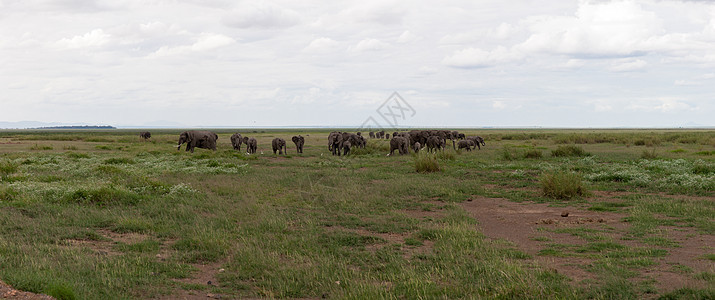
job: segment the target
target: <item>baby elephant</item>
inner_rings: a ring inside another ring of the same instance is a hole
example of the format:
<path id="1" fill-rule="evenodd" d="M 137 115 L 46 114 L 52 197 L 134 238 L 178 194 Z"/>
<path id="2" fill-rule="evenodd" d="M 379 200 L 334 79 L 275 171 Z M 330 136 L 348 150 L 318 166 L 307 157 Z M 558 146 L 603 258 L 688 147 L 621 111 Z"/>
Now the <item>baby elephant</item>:
<path id="1" fill-rule="evenodd" d="M 247 146 L 247 153 L 251 154 L 255 154 L 257 149 L 257 140 L 254 138 L 243 137 L 243 141 Z"/>
<path id="2" fill-rule="evenodd" d="M 465 147 L 467 151 L 471 151 L 475 146 L 476 148 L 474 141 L 470 140 L 460 140 L 458 143 L 458 149 L 465 149 Z"/>
<path id="3" fill-rule="evenodd" d="M 272 140 L 272 148 L 275 155 L 277 150 L 278 152 L 278 154 L 283 154 L 285 148 L 286 155 L 287 153 L 286 142 L 284 139 L 280 138 L 276 138 Z"/>
<path id="4" fill-rule="evenodd" d="M 415 142 L 413 146 L 413 149 L 416 154 L 419 153 L 419 152 L 421 148 L 421 144 L 419 142 Z"/>
<path id="5" fill-rule="evenodd" d="M 293 135 L 292 140 L 296 146 L 297 150 L 297 153 L 303 153 L 303 147 L 305 140 L 301 135 L 297 135 L 299 136 L 294 136 Z"/>

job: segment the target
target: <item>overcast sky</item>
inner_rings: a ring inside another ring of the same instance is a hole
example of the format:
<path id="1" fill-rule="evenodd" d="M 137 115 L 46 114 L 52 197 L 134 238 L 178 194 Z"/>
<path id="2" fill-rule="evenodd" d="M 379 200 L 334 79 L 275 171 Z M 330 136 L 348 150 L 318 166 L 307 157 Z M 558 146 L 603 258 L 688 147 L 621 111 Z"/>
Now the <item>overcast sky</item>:
<path id="1" fill-rule="evenodd" d="M 371 117 L 380 125 L 387 125 L 377 110 L 396 90 L 413 110 L 398 121 L 400 126 L 676 127 L 694 125 L 715 126 L 715 3 L 711 1 L 612 1 L 520 0 L 413 1 L 367 0 L 346 1 L 124 0 L 0 0 L 0 121 L 33 121 L 140 126 L 167 124 L 181 126 L 358 126 Z"/>

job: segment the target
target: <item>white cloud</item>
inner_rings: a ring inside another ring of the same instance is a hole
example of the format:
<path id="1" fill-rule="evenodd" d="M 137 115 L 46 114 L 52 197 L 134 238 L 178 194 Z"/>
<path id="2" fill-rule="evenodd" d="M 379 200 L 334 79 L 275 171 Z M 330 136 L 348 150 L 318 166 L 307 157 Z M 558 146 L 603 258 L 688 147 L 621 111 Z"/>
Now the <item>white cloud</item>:
<path id="1" fill-rule="evenodd" d="M 244 28 L 279 28 L 290 27 L 300 23 L 301 19 L 300 15 L 294 11 L 274 4 L 261 1 L 261 2 L 248 1 L 246 5 L 240 7 L 235 11 L 223 18 L 223 23 L 231 27 Z"/>
<path id="2" fill-rule="evenodd" d="M 64 38 L 57 42 L 57 44 L 60 48 L 73 49 L 89 47 L 99 47 L 109 43 L 111 36 L 103 31 L 102 29 L 95 29 L 91 31 L 82 35 L 75 36 L 71 38 Z"/>
<path id="3" fill-rule="evenodd" d="M 457 68 L 479 68 L 492 66 L 505 63 L 513 62 L 522 58 L 520 54 L 504 47 L 498 47 L 491 51 L 487 51 L 476 48 L 468 48 L 456 51 L 451 55 L 446 57 L 441 61 L 444 65 Z"/>
<path id="4" fill-rule="evenodd" d="M 564 54 L 588 56 L 628 56 L 639 55 L 652 49 L 646 46 L 647 41 L 662 32 L 662 21 L 654 12 L 643 9 L 641 5 L 633 1 L 591 2 L 581 1 L 579 7 L 574 16 L 545 16 L 531 17 L 526 21 L 532 34 L 528 39 L 519 46 L 522 50 L 530 52 L 548 52 Z"/>
<path id="5" fill-rule="evenodd" d="M 694 111 L 698 109 L 697 107 L 690 104 L 686 102 L 681 99 L 673 98 L 654 98 L 656 99 L 638 100 L 629 100 L 630 104 L 626 105 L 626 109 L 636 111 L 659 112 L 665 113 L 669 113 L 689 111 Z"/>
<path id="6" fill-rule="evenodd" d="M 615 62 L 609 69 L 610 71 L 615 72 L 628 72 L 640 70 L 647 66 L 647 62 L 643 60 L 639 59 L 623 59 Z"/>
<path id="7" fill-rule="evenodd" d="M 162 47 L 153 53 L 150 57 L 159 57 L 181 55 L 190 53 L 203 52 L 208 51 L 229 45 L 235 43 L 235 40 L 227 36 L 213 33 L 202 33 L 193 44 L 173 47 L 167 46 Z"/>
<path id="8" fill-rule="evenodd" d="M 321 38 L 314 39 L 308 46 L 303 49 L 303 52 L 308 53 L 317 54 L 321 54 L 330 53 L 338 50 L 340 43 L 332 39 L 325 37 L 319 37 Z"/>
<path id="9" fill-rule="evenodd" d="M 411 43 L 422 39 L 421 37 L 416 35 L 408 30 L 406 30 L 398 37 L 397 42 L 403 44 L 407 43 Z"/>
<path id="10" fill-rule="evenodd" d="M 376 51 L 385 49 L 389 47 L 389 44 L 388 44 L 377 39 L 365 39 L 360 41 L 357 45 L 349 47 L 351 51 L 357 52 Z"/>

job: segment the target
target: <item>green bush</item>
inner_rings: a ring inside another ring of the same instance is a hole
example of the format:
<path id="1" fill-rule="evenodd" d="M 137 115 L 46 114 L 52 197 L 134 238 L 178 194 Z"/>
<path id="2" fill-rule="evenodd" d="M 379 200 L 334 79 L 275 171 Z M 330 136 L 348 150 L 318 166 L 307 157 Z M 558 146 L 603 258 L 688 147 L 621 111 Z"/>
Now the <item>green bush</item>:
<path id="1" fill-rule="evenodd" d="M 440 171 L 440 167 L 437 158 L 434 154 L 424 153 L 426 152 L 422 152 L 415 156 L 415 167 L 417 172 L 422 173 L 436 172 Z"/>
<path id="2" fill-rule="evenodd" d="M 552 150 L 551 156 L 555 157 L 573 156 L 578 157 L 589 156 L 590 154 L 588 153 L 581 147 L 576 146 L 572 145 L 569 145 L 565 146 L 560 146 L 556 148 L 558 149 Z"/>
<path id="3" fill-rule="evenodd" d="M 13 174 L 18 171 L 18 165 L 10 161 L 1 161 L 0 164 L 0 178 L 3 178 Z"/>
<path id="4" fill-rule="evenodd" d="M 515 159 L 517 155 L 516 154 L 513 149 L 512 150 L 509 146 L 505 146 L 502 148 L 501 155 L 502 159 L 510 161 Z"/>
<path id="5" fill-rule="evenodd" d="M 656 159 L 658 156 L 655 151 L 655 149 L 654 147 L 651 151 L 645 150 L 644 149 L 641 155 L 641 158 L 646 159 Z"/>
<path id="6" fill-rule="evenodd" d="M 533 150 L 529 150 L 524 153 L 524 157 L 530 159 L 537 159 L 542 157 L 542 153 L 540 150 L 532 149 Z"/>
<path id="7" fill-rule="evenodd" d="M 580 175 L 574 173 L 561 171 L 557 171 L 553 172 L 548 172 L 542 175 L 541 178 L 542 191 L 544 196 L 555 199 L 569 199 L 580 196 L 586 195 L 587 191 Z"/>

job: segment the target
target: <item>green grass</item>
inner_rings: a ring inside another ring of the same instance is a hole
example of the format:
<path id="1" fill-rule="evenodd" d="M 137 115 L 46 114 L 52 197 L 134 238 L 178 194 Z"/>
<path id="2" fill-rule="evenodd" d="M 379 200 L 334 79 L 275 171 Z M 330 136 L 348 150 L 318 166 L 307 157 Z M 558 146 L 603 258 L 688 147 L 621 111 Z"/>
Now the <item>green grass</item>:
<path id="1" fill-rule="evenodd" d="M 712 220 L 715 167 L 711 153 L 714 139 L 713 131 L 674 131 L 466 130 L 484 137 L 488 144 L 479 151 L 457 152 L 450 149 L 438 153 L 387 157 L 389 140 L 370 140 L 364 149 L 354 148 L 348 157 L 334 157 L 327 151 L 326 130 L 253 130 L 240 132 L 259 140 L 259 154 L 249 155 L 232 150 L 228 137 L 236 130 L 220 129 L 218 150 L 175 151 L 179 130 L 152 130 L 152 142 L 141 141 L 133 130 L 61 131 L 0 131 L 0 139 L 14 143 L 0 144 L 0 279 L 22 290 L 48 294 L 60 299 L 137 299 L 169 297 L 182 289 L 224 295 L 228 298 L 446 298 L 571 299 L 594 298 L 638 298 L 649 292 L 662 296 L 711 296 L 709 289 L 684 289 L 661 295 L 638 277 L 641 271 L 649 270 L 674 247 L 680 247 L 662 228 L 691 228 L 698 236 L 715 234 Z M 558 228 L 552 234 L 566 234 L 584 241 L 578 245 L 559 244 L 549 236 L 534 237 L 544 248 L 538 254 L 559 257 L 580 257 L 591 261 L 583 268 L 597 277 L 587 285 L 576 284 L 560 272 L 535 264 L 535 258 L 512 244 L 495 241 L 481 233 L 480 226 L 460 205 L 477 197 L 579 205 L 585 210 L 622 214 L 628 226 L 624 233 L 643 248 L 610 237 L 614 229 L 603 227 Z M 305 154 L 274 157 L 269 145 L 273 137 L 289 138 L 300 133 L 306 137 Z M 200 266 L 225 269 L 214 274 L 218 282 L 213 286 L 177 282 L 198 275 Z M 590 191 L 628 191 L 615 199 L 590 201 Z M 658 145 L 658 159 L 640 158 L 647 144 Z M 694 279 L 712 283 L 711 273 L 693 272 Z M 713 261 L 709 253 L 701 261 Z"/>

